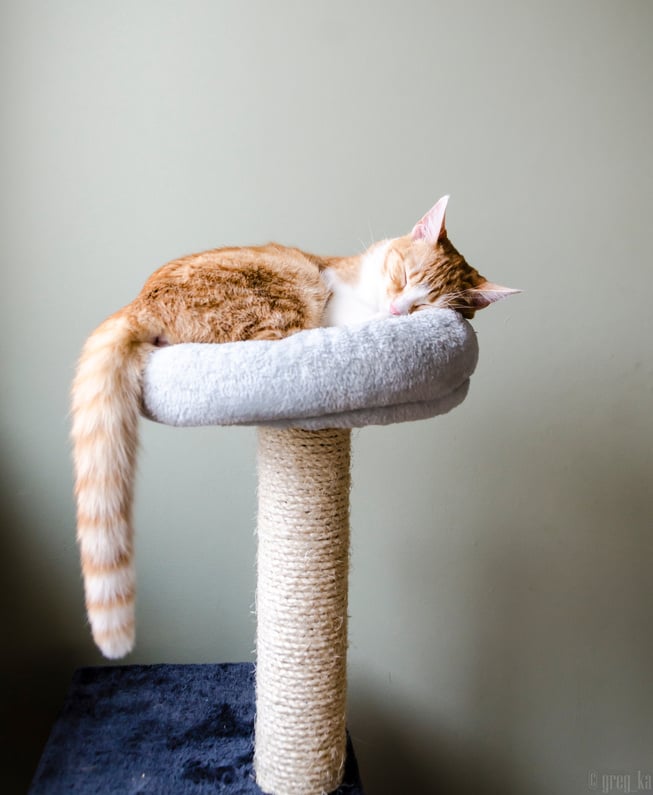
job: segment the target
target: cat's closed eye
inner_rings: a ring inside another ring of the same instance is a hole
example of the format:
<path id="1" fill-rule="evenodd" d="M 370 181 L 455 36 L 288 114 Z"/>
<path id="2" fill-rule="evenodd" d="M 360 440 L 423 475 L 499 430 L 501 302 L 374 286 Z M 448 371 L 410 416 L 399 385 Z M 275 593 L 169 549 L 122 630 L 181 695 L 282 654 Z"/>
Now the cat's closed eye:
<path id="1" fill-rule="evenodd" d="M 420 307 L 423 308 L 431 304 L 428 299 L 430 292 L 429 286 L 418 284 L 416 285 L 408 285 L 392 300 L 390 310 L 391 314 L 400 315 L 410 314 Z"/>

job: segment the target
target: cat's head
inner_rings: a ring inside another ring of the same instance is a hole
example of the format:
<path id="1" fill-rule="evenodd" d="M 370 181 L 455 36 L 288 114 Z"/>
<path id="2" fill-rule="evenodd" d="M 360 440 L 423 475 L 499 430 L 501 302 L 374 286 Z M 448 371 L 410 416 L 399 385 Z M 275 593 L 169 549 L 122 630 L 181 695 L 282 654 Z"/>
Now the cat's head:
<path id="1" fill-rule="evenodd" d="M 520 291 L 495 284 L 482 277 L 477 270 L 469 265 L 448 239 L 445 224 L 445 212 L 449 196 L 443 196 L 414 227 L 410 234 L 388 242 L 385 260 L 387 292 L 386 303 L 390 314 L 399 315 L 408 314 L 426 307 L 451 308 L 457 310 L 466 318 L 472 318 L 477 310 Z"/>

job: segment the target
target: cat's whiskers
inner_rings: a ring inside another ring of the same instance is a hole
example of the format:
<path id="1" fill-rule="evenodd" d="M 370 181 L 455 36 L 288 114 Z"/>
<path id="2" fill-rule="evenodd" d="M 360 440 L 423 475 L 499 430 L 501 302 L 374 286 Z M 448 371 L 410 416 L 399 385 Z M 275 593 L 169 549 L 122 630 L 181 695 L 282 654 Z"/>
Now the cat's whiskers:
<path id="1" fill-rule="evenodd" d="M 464 291 L 456 291 L 454 292 L 446 293 L 438 297 L 434 303 L 434 306 L 445 309 L 453 309 L 457 310 L 466 308 L 465 302 L 457 303 L 458 299 L 461 299 L 464 295 Z"/>
<path id="2" fill-rule="evenodd" d="M 366 249 L 370 247 L 376 241 L 371 224 L 371 221 L 368 220 L 369 239 L 369 243 L 367 244 Z"/>

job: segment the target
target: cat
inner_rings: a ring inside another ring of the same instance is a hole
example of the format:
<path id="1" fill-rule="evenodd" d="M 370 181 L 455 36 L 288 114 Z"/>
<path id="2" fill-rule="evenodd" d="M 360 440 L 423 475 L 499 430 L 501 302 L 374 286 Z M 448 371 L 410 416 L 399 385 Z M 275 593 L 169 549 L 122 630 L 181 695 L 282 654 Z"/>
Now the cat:
<path id="1" fill-rule="evenodd" d="M 120 658 L 133 649 L 135 584 L 133 564 L 132 504 L 142 373 L 149 354 L 160 346 L 184 342 L 209 343 L 257 339 L 280 339 L 305 329 L 329 325 L 347 325 L 378 318 L 409 314 L 427 307 L 453 308 L 469 319 L 479 309 L 516 291 L 489 283 L 459 254 L 447 237 L 445 223 L 446 195 L 405 236 L 376 243 L 361 255 L 350 257 L 321 257 L 280 245 L 216 249 L 176 259 L 154 272 L 135 300 L 103 322 L 90 336 L 82 351 L 72 389 L 72 435 L 77 509 L 77 527 L 87 611 L 94 640 L 106 658 Z"/>

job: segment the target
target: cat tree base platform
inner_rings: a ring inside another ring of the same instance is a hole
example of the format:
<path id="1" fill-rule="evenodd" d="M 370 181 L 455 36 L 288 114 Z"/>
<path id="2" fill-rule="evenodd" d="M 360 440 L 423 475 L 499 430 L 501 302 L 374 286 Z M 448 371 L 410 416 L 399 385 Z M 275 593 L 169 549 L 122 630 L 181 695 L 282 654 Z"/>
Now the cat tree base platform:
<path id="1" fill-rule="evenodd" d="M 253 769 L 255 700 L 254 695 L 254 666 L 247 663 L 234 664 L 117 666 L 80 668 L 76 671 L 63 707 L 48 739 L 28 795 L 58 795 L 63 793 L 141 795 L 197 795 L 208 793 L 227 795 L 261 795 L 262 791 L 255 782 Z M 352 745 L 348 740 L 347 759 L 343 782 L 333 795 L 364 795 Z"/>

